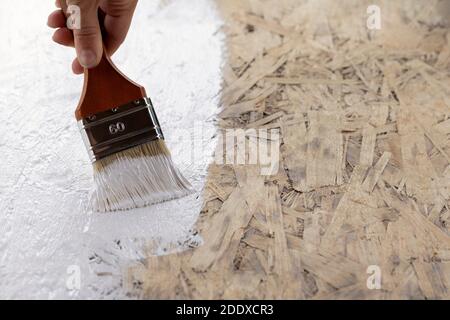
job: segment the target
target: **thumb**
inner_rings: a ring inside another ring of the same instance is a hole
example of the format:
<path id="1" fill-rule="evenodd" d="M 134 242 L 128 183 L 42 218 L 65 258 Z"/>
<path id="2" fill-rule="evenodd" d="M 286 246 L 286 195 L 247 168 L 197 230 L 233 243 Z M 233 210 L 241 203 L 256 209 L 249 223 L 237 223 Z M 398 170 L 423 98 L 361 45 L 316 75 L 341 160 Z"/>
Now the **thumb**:
<path id="1" fill-rule="evenodd" d="M 79 17 L 74 17 L 80 22 L 73 29 L 75 46 L 78 60 L 81 65 L 85 68 L 92 68 L 98 65 L 101 59 L 103 52 L 103 43 L 98 18 L 99 1 L 95 0 L 67 0 L 68 11 L 79 15 Z"/>

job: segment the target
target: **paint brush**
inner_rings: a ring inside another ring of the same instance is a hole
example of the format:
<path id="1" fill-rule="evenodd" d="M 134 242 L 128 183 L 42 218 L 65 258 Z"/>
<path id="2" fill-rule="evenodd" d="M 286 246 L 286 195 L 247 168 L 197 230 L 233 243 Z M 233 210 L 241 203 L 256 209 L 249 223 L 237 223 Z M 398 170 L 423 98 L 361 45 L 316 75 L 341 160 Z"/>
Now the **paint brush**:
<path id="1" fill-rule="evenodd" d="M 104 48 L 102 59 L 97 67 L 84 70 L 84 86 L 81 98 L 75 113 L 76 118 L 94 170 L 94 190 L 91 202 L 93 210 L 103 212 L 131 209 L 182 197 L 192 192 L 192 187 L 175 166 L 164 140 L 163 134 L 152 104 L 143 87 L 133 82 L 117 69 Z M 100 11 L 99 18 L 102 27 L 104 15 Z M 65 14 L 67 9 L 64 1 L 60 1 Z"/>

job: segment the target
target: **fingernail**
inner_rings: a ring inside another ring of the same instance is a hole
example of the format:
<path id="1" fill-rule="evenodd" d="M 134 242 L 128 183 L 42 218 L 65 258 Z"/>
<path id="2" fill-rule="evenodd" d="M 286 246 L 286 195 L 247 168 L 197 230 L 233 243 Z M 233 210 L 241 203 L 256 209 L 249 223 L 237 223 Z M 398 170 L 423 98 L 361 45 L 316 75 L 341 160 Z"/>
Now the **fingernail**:
<path id="1" fill-rule="evenodd" d="M 88 68 L 93 67 L 96 62 L 96 54 L 91 50 L 82 50 L 78 58 L 80 63 L 83 67 Z"/>

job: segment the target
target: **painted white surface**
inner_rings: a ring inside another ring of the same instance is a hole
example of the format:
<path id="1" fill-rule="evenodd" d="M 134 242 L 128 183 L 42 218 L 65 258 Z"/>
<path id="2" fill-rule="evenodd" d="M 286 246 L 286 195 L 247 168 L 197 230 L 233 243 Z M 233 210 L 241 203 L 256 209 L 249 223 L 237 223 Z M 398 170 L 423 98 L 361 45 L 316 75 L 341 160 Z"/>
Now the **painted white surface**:
<path id="1" fill-rule="evenodd" d="M 82 86 L 82 78 L 71 74 L 70 65 L 74 53 L 51 42 L 51 30 L 46 27 L 47 14 L 53 10 L 53 0 L 34 0 L 23 2 L 0 1 L 0 271 L 0 298 L 121 298 L 125 292 L 119 287 L 123 270 L 141 257 L 145 248 L 152 242 L 164 244 L 156 250 L 162 254 L 164 245 L 192 240 L 189 231 L 195 222 L 201 206 L 200 194 L 214 145 L 213 137 L 214 133 L 213 115 L 216 111 L 221 81 L 222 46 L 221 23 L 212 1 L 204 0 L 140 1 L 130 33 L 124 45 L 112 60 L 132 79 L 145 86 L 154 103 L 174 159 L 198 192 L 189 197 L 143 209 L 123 213 L 99 214 L 89 212 L 86 205 L 92 182 L 92 170 L 79 134 L 73 114 Z M 70 273 L 80 267 L 80 290 L 69 290 L 66 284 L 71 280 Z M 193 154 L 192 140 L 196 147 Z"/>

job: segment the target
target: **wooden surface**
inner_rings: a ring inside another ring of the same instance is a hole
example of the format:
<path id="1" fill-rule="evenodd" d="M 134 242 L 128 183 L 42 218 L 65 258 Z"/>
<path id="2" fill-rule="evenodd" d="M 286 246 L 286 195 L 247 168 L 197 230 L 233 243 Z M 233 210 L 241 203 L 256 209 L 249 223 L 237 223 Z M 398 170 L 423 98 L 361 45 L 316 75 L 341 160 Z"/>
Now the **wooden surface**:
<path id="1" fill-rule="evenodd" d="M 228 63 L 224 68 L 223 108 L 219 114 L 219 130 L 234 128 L 278 129 L 281 135 L 280 169 L 276 175 L 261 176 L 261 165 L 211 165 L 205 193 L 205 205 L 197 225 L 204 242 L 196 248 L 160 257 L 149 257 L 129 271 L 129 294 L 145 298 L 240 299 L 246 298 L 345 299 L 449 299 L 450 291 L 450 33 L 436 6 L 429 1 L 379 1 L 382 15 L 382 30 L 369 30 L 366 25 L 368 1 L 223 0 L 218 2 L 226 23 Z M 375 290 L 368 283 L 374 269 L 381 271 L 381 287 Z"/>

